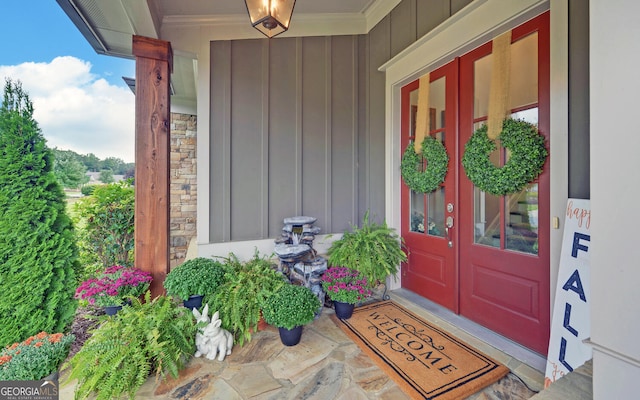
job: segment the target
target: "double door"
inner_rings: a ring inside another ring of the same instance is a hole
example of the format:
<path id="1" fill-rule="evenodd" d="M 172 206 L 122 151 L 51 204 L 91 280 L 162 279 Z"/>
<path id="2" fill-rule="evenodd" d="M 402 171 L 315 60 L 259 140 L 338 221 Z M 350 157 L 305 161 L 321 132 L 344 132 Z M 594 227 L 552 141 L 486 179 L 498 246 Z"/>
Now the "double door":
<path id="1" fill-rule="evenodd" d="M 466 176 L 460 161 L 464 152 L 464 146 L 476 129 L 487 121 L 492 65 L 492 44 L 488 43 L 431 72 L 429 76 L 429 134 L 442 141 L 449 157 L 448 173 L 443 184 L 435 191 L 428 194 L 416 193 L 402 183 L 402 232 L 410 257 L 402 268 L 402 286 L 487 327 L 541 354 L 546 354 L 549 331 L 549 169 L 548 162 L 541 175 L 520 192 L 504 196 L 496 196 L 480 191 Z M 549 137 L 549 14 L 545 13 L 512 30 L 511 52 L 510 109 L 512 117 L 526 120 L 537 125 L 541 134 Z M 420 82 L 416 80 L 402 88 L 402 150 L 415 138 L 415 123 Z M 500 147 L 490 157 L 498 167 L 508 161 L 509 153 Z"/>

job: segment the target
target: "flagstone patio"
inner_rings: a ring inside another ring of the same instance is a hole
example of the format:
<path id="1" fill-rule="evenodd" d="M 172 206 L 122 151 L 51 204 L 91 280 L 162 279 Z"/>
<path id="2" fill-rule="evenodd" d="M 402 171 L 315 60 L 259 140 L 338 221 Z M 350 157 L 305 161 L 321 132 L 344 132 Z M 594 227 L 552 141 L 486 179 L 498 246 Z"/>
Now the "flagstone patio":
<path id="1" fill-rule="evenodd" d="M 164 382 L 157 382 L 152 377 L 140 390 L 135 398 L 164 400 L 177 399 L 222 399 L 226 400 L 243 399 L 267 400 L 294 399 L 344 400 L 377 399 L 401 400 L 408 398 L 394 382 L 338 328 L 330 318 L 334 311 L 325 307 L 319 319 L 305 327 L 301 343 L 296 346 L 288 347 L 282 345 L 276 328 L 270 327 L 255 334 L 250 342 L 241 347 L 235 346 L 232 353 L 222 361 L 193 358 L 178 379 L 170 379 Z M 541 372 L 479 341 L 470 335 L 456 332 L 458 337 L 508 366 L 512 372 L 496 383 L 468 398 L 472 400 L 507 399 L 529 399 L 538 391 L 542 389 L 544 376 Z M 434 316 L 391 292 L 391 298 L 432 323 L 440 324 Z M 73 383 L 61 388 L 60 400 L 73 399 Z M 64 382 L 64 371 L 59 381 Z"/>

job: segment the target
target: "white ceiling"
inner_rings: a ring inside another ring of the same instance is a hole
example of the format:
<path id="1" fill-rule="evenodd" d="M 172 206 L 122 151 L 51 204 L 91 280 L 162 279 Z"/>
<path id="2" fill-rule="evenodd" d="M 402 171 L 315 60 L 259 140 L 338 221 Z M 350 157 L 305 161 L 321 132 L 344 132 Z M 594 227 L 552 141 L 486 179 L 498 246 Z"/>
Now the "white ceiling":
<path id="1" fill-rule="evenodd" d="M 185 31 L 198 32 L 199 40 L 237 39 L 263 36 L 251 27 L 244 0 L 57 0 L 58 3 L 98 53 L 127 58 L 132 58 L 132 35 L 138 35 L 171 41 L 174 52 L 174 68 L 172 79 L 175 100 L 195 103 L 196 93 L 195 85 L 197 69 L 194 50 L 186 47 L 195 45 L 193 36 L 184 35 Z M 364 34 L 397 5 L 401 0 L 296 0 L 289 31 L 281 36 L 322 36 L 340 34 Z"/>
<path id="2" fill-rule="evenodd" d="M 178 15 L 182 16 L 189 15 L 218 15 L 222 14 L 226 15 L 241 14 L 246 15 L 247 12 L 244 0 L 155 0 L 157 8 L 163 16 L 169 16 Z M 294 12 L 302 14 L 325 13 L 360 13 L 364 14 L 369 7 L 377 0 L 297 0 L 295 5 Z"/>

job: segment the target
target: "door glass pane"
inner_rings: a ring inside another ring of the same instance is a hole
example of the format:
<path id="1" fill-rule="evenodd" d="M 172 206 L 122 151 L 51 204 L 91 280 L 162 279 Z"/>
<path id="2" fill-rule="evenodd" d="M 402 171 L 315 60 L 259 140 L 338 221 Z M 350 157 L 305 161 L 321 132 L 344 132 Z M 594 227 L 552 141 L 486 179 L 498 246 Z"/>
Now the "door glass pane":
<path id="1" fill-rule="evenodd" d="M 418 233 L 425 233 L 425 211 L 424 196 L 411 190 L 410 191 L 410 231 Z M 410 124 L 409 135 L 411 138 L 415 137 L 416 121 L 418 98 L 418 90 L 415 90 L 410 93 Z"/>
<path id="2" fill-rule="evenodd" d="M 410 230 L 413 232 L 424 233 L 426 224 L 425 223 L 425 216 L 424 212 L 425 208 L 424 203 L 424 195 L 422 194 L 411 191 L 411 195 L 410 199 L 411 205 L 411 213 Z"/>
<path id="3" fill-rule="evenodd" d="M 501 227 L 505 235 L 504 245 L 505 249 L 534 254 L 538 253 L 538 222 L 537 218 L 538 208 L 538 183 L 532 183 L 519 193 L 501 197 L 487 194 L 474 187 L 474 243 L 500 248 Z M 511 47 L 511 56 L 510 109 L 516 111 L 511 114 L 513 118 L 522 119 L 537 125 L 538 121 L 538 69 L 537 32 L 513 43 Z M 486 122 L 489 105 L 492 59 L 492 54 L 474 61 L 474 131 Z M 498 149 L 489 156 L 494 165 L 499 166 L 508 161 L 509 154 L 497 144 Z M 501 204 L 506 216 L 501 215 Z"/>
<path id="4" fill-rule="evenodd" d="M 505 197 L 505 209 L 509 211 L 505 223 L 505 248 L 509 250 L 519 251 L 532 254 L 538 254 L 538 184 L 534 182 L 530 184 L 519 193 L 510 195 Z M 536 107 L 511 114 L 513 118 L 521 119 L 536 125 L 538 121 L 538 108 Z"/>
<path id="5" fill-rule="evenodd" d="M 519 40 L 511 45 L 511 70 L 510 91 L 509 96 L 511 109 L 516 109 L 531 105 L 538 102 L 538 50 L 537 46 L 538 40 L 538 34 L 534 33 Z"/>
<path id="6" fill-rule="evenodd" d="M 512 195 L 506 197 L 507 205 L 509 212 L 509 216 L 506 229 L 505 228 L 506 236 L 505 248 L 511 250 L 519 251 L 532 254 L 537 254 L 538 250 L 538 183 L 532 183 L 519 193 Z"/>
<path id="7" fill-rule="evenodd" d="M 496 196 L 484 192 L 477 188 L 474 188 L 474 243 L 500 248 L 500 198 Z"/>
<path id="8" fill-rule="evenodd" d="M 410 230 L 413 232 L 427 234 L 433 236 L 444 237 L 445 190 L 443 186 L 433 192 L 428 194 L 418 193 L 411 191 L 410 198 Z M 429 92 L 429 134 L 435 137 L 444 143 L 445 139 L 445 99 L 446 81 L 444 77 L 436 80 L 430 83 Z M 410 121 L 410 136 L 415 137 L 415 127 L 418 99 L 418 89 L 410 93 L 411 116 Z M 423 160 L 422 168 L 427 167 L 427 161 Z"/>
<path id="9" fill-rule="evenodd" d="M 445 192 L 444 187 L 440 187 L 435 191 L 429 194 L 428 195 L 429 209 L 428 216 L 428 234 L 435 236 L 444 237 L 445 229 L 445 217 L 444 213 L 445 209 Z"/>
<path id="10" fill-rule="evenodd" d="M 446 80 L 444 77 L 433 81 L 430 85 L 429 108 L 430 106 L 430 134 L 443 143 L 446 148 L 445 121 Z M 444 185 L 432 192 L 428 194 L 428 234 L 433 236 L 444 237 L 445 233 L 445 190 Z"/>
<path id="11" fill-rule="evenodd" d="M 487 116 L 488 112 L 488 108 L 491 78 L 492 62 L 492 55 L 491 54 L 479 59 L 474 62 L 474 119 Z M 477 125 L 474 129 L 478 129 Z"/>

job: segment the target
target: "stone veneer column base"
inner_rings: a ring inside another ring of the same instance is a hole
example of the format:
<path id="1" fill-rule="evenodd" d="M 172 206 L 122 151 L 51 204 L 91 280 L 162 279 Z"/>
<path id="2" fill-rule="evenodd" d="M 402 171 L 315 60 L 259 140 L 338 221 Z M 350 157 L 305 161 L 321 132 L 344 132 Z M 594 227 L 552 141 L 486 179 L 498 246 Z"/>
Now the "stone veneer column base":
<path id="1" fill-rule="evenodd" d="M 197 199 L 196 150 L 196 137 L 197 117 L 194 115 L 171 113 L 170 164 L 170 238 L 169 259 L 171 268 L 185 262 L 190 242 L 196 238 Z"/>

